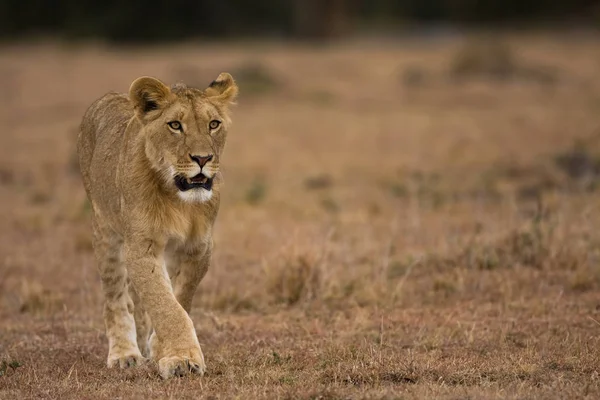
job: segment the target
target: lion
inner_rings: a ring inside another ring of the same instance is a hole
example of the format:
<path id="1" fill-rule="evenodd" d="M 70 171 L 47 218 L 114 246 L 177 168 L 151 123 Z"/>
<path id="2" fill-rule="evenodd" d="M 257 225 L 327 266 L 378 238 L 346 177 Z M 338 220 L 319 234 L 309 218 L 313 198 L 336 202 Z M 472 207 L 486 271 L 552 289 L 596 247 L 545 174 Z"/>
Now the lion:
<path id="1" fill-rule="evenodd" d="M 204 373 L 206 366 L 193 323 L 189 316 L 195 291 L 208 270 L 213 245 L 212 230 L 219 208 L 221 175 L 219 171 L 221 158 L 230 124 L 230 108 L 238 93 L 238 87 L 230 74 L 222 72 L 204 91 L 179 84 L 169 87 L 159 80 L 151 77 L 140 77 L 131 84 L 128 95 L 111 92 L 97 100 L 86 111 L 80 127 L 77 147 L 83 183 L 92 208 L 93 245 L 104 294 L 104 319 L 109 350 L 107 360 L 107 367 L 128 368 L 143 363 L 149 358 L 156 361 L 162 378 Z"/>

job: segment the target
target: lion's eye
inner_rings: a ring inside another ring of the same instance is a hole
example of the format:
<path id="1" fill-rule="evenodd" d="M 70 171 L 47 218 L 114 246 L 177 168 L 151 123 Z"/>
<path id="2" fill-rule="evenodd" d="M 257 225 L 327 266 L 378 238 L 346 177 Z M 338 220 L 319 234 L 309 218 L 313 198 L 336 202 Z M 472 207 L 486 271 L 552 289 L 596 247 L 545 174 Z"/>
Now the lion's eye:
<path id="1" fill-rule="evenodd" d="M 221 122 L 217 120 L 211 120 L 209 124 L 209 128 L 212 130 L 216 129 L 220 126 Z"/>
<path id="2" fill-rule="evenodd" d="M 182 126 L 180 122 L 178 121 L 172 121 L 168 123 L 168 126 L 172 129 L 177 131 L 181 131 L 182 130 Z"/>

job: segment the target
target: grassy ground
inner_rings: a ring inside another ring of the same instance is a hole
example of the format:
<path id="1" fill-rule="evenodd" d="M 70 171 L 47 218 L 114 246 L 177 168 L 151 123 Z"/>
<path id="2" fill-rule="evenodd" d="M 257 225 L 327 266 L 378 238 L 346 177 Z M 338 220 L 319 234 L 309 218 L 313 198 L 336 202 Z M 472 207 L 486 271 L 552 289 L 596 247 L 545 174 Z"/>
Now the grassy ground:
<path id="1" fill-rule="evenodd" d="M 262 44 L 114 50 L 101 47 L 68 47 L 50 44 L 5 46 L 0 54 L 0 117 L 4 121 L 0 149 L 0 398 L 281 398 L 326 399 L 349 398 L 598 398 L 600 394 L 600 233 L 599 193 L 600 175 L 600 67 L 599 37 L 515 37 L 489 42 L 408 40 L 396 43 L 359 43 L 317 48 Z M 222 207 L 216 230 L 216 252 L 211 269 L 199 289 L 192 314 L 209 367 L 206 377 L 161 381 L 152 364 L 125 372 L 105 369 L 106 343 L 101 316 L 102 299 L 90 243 L 89 209 L 78 175 L 74 149 L 77 127 L 84 110 L 95 98 L 110 90 L 125 91 L 140 74 L 205 86 L 223 70 L 238 78 L 242 92 L 223 164 L 225 183 Z"/>

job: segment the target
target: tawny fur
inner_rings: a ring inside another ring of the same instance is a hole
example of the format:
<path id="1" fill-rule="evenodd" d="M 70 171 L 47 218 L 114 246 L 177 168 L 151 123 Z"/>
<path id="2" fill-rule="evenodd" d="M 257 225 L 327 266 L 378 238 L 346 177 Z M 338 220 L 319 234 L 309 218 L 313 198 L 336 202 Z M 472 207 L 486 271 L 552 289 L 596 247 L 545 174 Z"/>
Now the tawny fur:
<path id="1" fill-rule="evenodd" d="M 208 270 L 212 248 L 212 229 L 219 207 L 219 164 L 230 122 L 229 106 L 236 98 L 238 89 L 230 74 L 222 73 L 206 90 L 199 90 L 180 85 L 168 87 L 155 78 L 143 77 L 133 81 L 128 94 L 109 93 L 93 103 L 84 115 L 78 140 L 78 152 L 84 186 L 93 209 L 94 247 L 105 297 L 104 316 L 109 346 L 107 363 L 109 367 L 125 368 L 138 364 L 148 357 L 157 360 L 161 377 L 195 373 L 204 374 L 205 367 L 204 358 L 189 314 L 195 289 Z M 182 192 L 175 185 L 174 176 L 178 174 L 190 178 L 200 173 L 213 178 L 213 190 L 198 189 Z M 212 160 L 202 167 L 190 157 L 212 155 Z M 168 123 L 174 121 L 180 122 L 181 130 L 173 130 Z M 220 121 L 218 129 L 211 129 L 210 121 Z"/>

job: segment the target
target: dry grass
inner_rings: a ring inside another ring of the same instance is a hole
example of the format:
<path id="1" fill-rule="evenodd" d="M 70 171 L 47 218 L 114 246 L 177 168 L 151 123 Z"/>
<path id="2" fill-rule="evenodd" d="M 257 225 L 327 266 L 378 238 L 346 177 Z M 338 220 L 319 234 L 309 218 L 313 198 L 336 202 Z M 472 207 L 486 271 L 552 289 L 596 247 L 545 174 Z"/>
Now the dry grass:
<path id="1" fill-rule="evenodd" d="M 0 98 L 5 129 L 0 142 L 0 398 L 279 398 L 283 399 L 508 398 L 598 398 L 600 394 L 600 248 L 598 112 L 600 101 L 598 37 L 505 37 L 487 46 L 471 41 L 420 42 L 418 38 L 409 46 L 357 43 L 328 50 L 268 44 L 220 47 L 183 45 L 175 49 L 120 51 L 93 47 L 67 48 L 48 44 L 5 47 L 0 57 L 0 71 L 12 71 L 1 85 L 11 88 L 10 98 Z M 89 210 L 73 160 L 75 133 L 84 108 L 96 97 L 109 90 L 125 90 L 139 74 L 206 85 L 225 70 L 241 73 L 242 92 L 223 164 L 225 183 L 213 265 L 199 290 L 192 315 L 209 364 L 207 377 L 161 381 L 151 364 L 125 372 L 105 369 L 107 345 L 101 317 L 101 294 L 90 242 Z"/>

